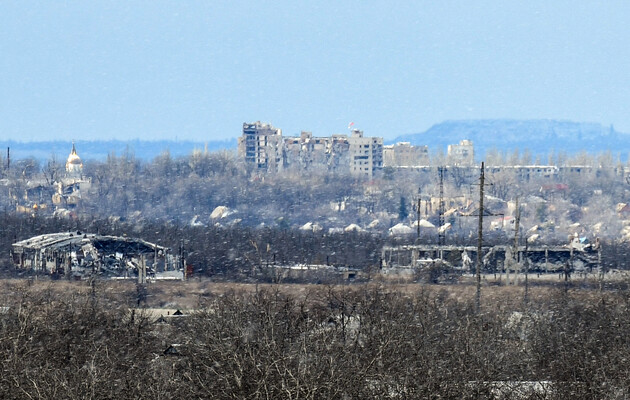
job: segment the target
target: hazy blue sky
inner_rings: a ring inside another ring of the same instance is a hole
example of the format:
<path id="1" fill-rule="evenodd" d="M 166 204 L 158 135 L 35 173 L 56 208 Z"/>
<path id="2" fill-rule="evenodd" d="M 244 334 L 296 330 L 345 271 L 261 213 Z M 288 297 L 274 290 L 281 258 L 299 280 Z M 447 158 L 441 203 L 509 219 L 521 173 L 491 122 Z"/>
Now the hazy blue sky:
<path id="1" fill-rule="evenodd" d="M 367 134 L 392 138 L 400 134 L 419 132 L 446 119 L 509 118 L 550 118 L 613 124 L 618 131 L 630 132 L 630 1 L 416 1 L 412 2 L 370 1 L 154 1 L 44 1 L 6 1 L 0 2 L 0 139 L 34 140 L 116 138 L 218 140 L 240 136 L 243 121 L 270 121 L 288 135 L 309 129 L 319 136 L 346 132 L 350 120 Z"/>

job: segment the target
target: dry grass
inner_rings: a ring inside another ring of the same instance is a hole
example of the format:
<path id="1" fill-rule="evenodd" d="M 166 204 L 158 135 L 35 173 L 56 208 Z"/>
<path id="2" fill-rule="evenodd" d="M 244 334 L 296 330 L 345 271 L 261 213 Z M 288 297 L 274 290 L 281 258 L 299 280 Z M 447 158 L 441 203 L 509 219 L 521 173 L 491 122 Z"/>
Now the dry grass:
<path id="1" fill-rule="evenodd" d="M 474 302 L 476 291 L 474 277 L 463 277 L 458 284 L 444 285 L 436 285 L 413 283 L 374 282 L 346 285 L 286 284 L 263 284 L 220 282 L 198 279 L 185 282 L 154 282 L 147 284 L 145 306 L 152 308 L 182 309 L 189 310 L 198 308 L 214 297 L 223 295 L 229 292 L 242 293 L 251 293 L 261 290 L 277 291 L 291 296 L 298 300 L 317 297 L 333 288 L 348 292 L 366 289 L 376 289 L 413 296 L 422 292 L 431 296 L 439 296 L 445 300 L 464 302 Z M 19 279 L 0 279 L 0 302 L 4 304 L 12 303 L 18 296 L 42 294 L 52 299 L 59 297 L 71 296 L 89 298 L 92 289 L 88 281 L 53 281 L 46 279 L 29 280 Z M 520 308 L 524 303 L 525 291 L 522 278 L 518 285 L 505 285 L 505 281 L 496 281 L 489 275 L 484 277 L 481 298 L 483 307 L 496 310 Z M 136 283 L 132 281 L 97 281 L 94 289 L 102 299 L 113 306 L 122 307 L 136 307 L 138 297 Z M 564 293 L 564 282 L 560 280 L 551 281 L 548 276 L 545 282 L 530 278 L 528 297 L 530 303 L 535 304 Z M 573 281 L 569 292 L 572 297 L 588 299 L 598 297 L 597 282 L 587 285 L 580 285 Z"/>

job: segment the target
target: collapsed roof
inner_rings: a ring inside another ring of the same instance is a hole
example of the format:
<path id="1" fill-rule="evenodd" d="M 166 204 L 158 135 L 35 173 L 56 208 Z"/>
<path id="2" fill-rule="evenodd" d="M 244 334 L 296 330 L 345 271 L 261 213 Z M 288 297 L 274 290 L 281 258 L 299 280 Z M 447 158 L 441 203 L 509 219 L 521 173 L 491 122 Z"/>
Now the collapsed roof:
<path id="1" fill-rule="evenodd" d="M 112 254 L 117 252 L 132 255 L 137 255 L 153 253 L 160 250 L 166 252 L 168 248 L 139 239 L 125 237 L 109 236 L 87 233 L 78 232 L 69 232 L 45 234 L 26 239 L 13 244 L 14 250 L 20 249 L 25 250 L 34 250 L 53 249 L 58 250 L 79 248 L 86 244 L 91 244 L 100 252 Z"/>

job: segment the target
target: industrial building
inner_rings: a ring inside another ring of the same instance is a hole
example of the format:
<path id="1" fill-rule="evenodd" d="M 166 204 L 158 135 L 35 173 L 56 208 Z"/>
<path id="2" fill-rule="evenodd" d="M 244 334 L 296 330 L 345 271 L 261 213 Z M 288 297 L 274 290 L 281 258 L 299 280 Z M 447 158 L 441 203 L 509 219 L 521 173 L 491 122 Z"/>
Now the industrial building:
<path id="1" fill-rule="evenodd" d="M 17 269 L 49 274 L 53 276 L 71 276 L 78 277 L 92 275 L 98 275 L 108 277 L 126 277 L 143 279 L 147 277 L 172 274 L 181 270 L 181 258 L 177 255 L 173 255 L 168 248 L 139 239 L 134 239 L 125 237 L 107 236 L 78 232 L 65 232 L 40 235 L 12 244 L 11 256 L 14 264 Z"/>
<path id="2" fill-rule="evenodd" d="M 564 271 L 568 268 L 573 271 L 589 271 L 600 268 L 600 254 L 601 248 L 598 241 L 594 244 L 582 244 L 559 246 L 533 246 L 528 248 L 521 246 L 516 250 L 510 245 L 484 246 L 482 250 L 482 269 L 487 272 L 518 271 L 526 261 L 530 271 L 551 272 Z M 473 246 L 443 245 L 426 245 L 385 246 L 382 250 L 381 259 L 381 267 L 386 269 L 407 268 L 425 268 L 439 263 L 463 272 L 472 272 L 476 267 L 477 247 Z"/>

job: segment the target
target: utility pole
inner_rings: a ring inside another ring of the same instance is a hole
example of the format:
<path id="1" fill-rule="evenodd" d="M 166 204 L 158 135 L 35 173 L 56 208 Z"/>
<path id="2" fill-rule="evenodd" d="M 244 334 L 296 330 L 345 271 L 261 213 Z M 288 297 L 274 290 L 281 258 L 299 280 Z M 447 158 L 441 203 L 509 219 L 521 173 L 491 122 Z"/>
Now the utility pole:
<path id="1" fill-rule="evenodd" d="M 573 266 L 573 254 L 574 252 L 573 243 L 570 243 L 570 260 L 565 263 L 564 280 L 564 286 L 565 294 L 568 293 L 569 285 L 569 278 L 570 272 Z"/>
<path id="2" fill-rule="evenodd" d="M 525 240 L 524 261 L 523 260 L 525 267 L 525 285 L 524 302 L 526 306 L 528 303 L 528 276 L 529 264 L 527 256 L 528 248 L 528 244 L 527 240 Z"/>
<path id="3" fill-rule="evenodd" d="M 444 166 L 438 167 L 439 177 L 439 207 L 438 211 L 439 215 L 438 240 L 438 244 L 441 246 L 445 246 L 445 234 L 444 223 L 445 225 L 444 216 L 445 212 L 444 197 L 444 184 L 443 180 L 444 176 Z"/>
<path id="4" fill-rule="evenodd" d="M 518 284 L 519 262 L 519 240 L 520 218 L 519 199 L 517 195 L 516 201 L 515 216 L 515 228 L 514 251 L 514 264 L 515 268 L 514 273 L 514 284 L 516 285 Z M 509 286 L 509 278 L 507 283 Z"/>
<path id="5" fill-rule="evenodd" d="M 420 233 L 420 223 L 421 209 L 421 205 L 420 190 L 418 191 L 417 210 L 417 238 L 419 241 Z"/>
<path id="6" fill-rule="evenodd" d="M 525 239 L 525 244 L 524 253 L 521 259 L 523 262 L 525 269 L 525 283 L 524 303 L 527 304 L 528 302 L 528 274 L 529 264 L 527 256 L 528 250 L 528 244 L 526 236 Z M 515 221 L 515 231 L 516 229 L 515 238 L 515 247 L 517 250 L 517 256 L 516 260 L 518 264 L 518 236 L 520 228 L 520 216 L 519 199 L 517 196 L 516 200 Z M 521 271 L 519 266 L 518 269 L 515 273 L 516 274 Z M 518 278 L 514 281 L 518 282 Z"/>
<path id="7" fill-rule="evenodd" d="M 142 254 L 139 262 L 138 269 L 138 281 L 136 285 L 137 291 L 137 306 L 140 306 L 142 304 L 146 304 L 147 291 L 146 290 L 146 261 L 145 256 L 146 255 Z"/>
<path id="8" fill-rule="evenodd" d="M 599 292 L 601 293 L 603 290 L 603 282 L 605 274 L 606 271 L 602 268 L 604 268 L 602 263 L 601 254 L 601 243 L 599 237 L 597 237 L 596 240 L 597 254 L 598 259 L 599 281 Z"/>
<path id="9" fill-rule="evenodd" d="M 142 254 L 140 260 L 140 264 L 138 268 L 138 284 L 143 285 L 146 283 L 146 261 L 145 256 L 146 255 Z"/>
<path id="10" fill-rule="evenodd" d="M 480 180 L 479 205 L 478 242 L 477 254 L 476 277 L 476 310 L 479 311 L 480 309 L 481 287 L 481 269 L 482 255 L 483 233 L 483 216 L 484 208 L 483 204 L 484 198 L 484 183 L 485 179 L 484 172 L 484 162 L 481 162 Z"/>
<path id="11" fill-rule="evenodd" d="M 519 199 L 520 198 L 516 197 L 515 212 L 515 234 L 514 245 L 515 253 L 514 251 L 515 257 L 515 261 L 519 262 L 518 261 L 518 257 L 519 235 L 520 216 L 519 203 Z"/>

